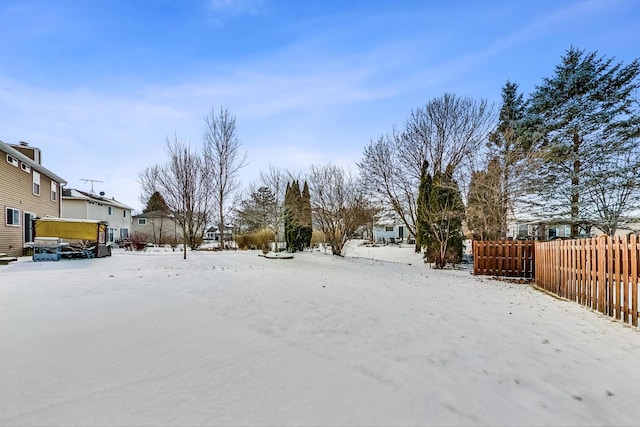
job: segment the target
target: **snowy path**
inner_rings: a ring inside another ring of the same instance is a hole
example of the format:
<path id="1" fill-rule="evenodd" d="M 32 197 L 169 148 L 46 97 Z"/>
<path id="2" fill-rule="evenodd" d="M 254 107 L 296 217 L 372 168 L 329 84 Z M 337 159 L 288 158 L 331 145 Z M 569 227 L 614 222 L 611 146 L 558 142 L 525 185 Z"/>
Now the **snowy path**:
<path id="1" fill-rule="evenodd" d="M 640 414 L 640 333 L 573 304 L 552 298 L 529 287 L 476 278 L 463 271 L 436 271 L 417 263 L 413 265 L 303 253 L 290 260 L 268 260 L 252 252 L 192 253 L 185 262 L 178 253 L 117 253 L 109 259 L 33 263 L 25 259 L 0 269 L 0 425 L 594 425 L 637 425 Z"/>

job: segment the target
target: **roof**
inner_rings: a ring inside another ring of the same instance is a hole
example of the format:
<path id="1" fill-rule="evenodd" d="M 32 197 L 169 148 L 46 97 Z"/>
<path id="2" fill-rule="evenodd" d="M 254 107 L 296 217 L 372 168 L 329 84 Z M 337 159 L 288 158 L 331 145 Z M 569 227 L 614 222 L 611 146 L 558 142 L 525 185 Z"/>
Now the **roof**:
<path id="1" fill-rule="evenodd" d="M 46 217 L 42 218 L 38 218 L 38 221 L 43 222 L 66 223 L 76 223 L 97 224 L 108 224 L 108 221 L 88 219 L 63 218 L 54 217 Z"/>
<path id="2" fill-rule="evenodd" d="M 132 216 L 132 218 L 163 218 L 174 219 L 171 215 L 164 212 L 160 210 L 154 210 L 156 211 L 143 212 L 143 213 Z"/>
<path id="3" fill-rule="evenodd" d="M 0 141 L 0 150 L 6 153 L 24 163 L 28 165 L 34 170 L 52 179 L 62 185 L 66 185 L 67 181 L 31 159 L 17 150 L 13 148 L 4 142 Z"/>
<path id="4" fill-rule="evenodd" d="M 129 210 L 132 210 L 132 208 L 118 201 L 113 198 L 109 198 L 97 195 L 74 189 L 64 189 L 62 193 L 62 198 L 66 200 L 84 200 L 100 202 L 100 203 L 111 206 Z"/>

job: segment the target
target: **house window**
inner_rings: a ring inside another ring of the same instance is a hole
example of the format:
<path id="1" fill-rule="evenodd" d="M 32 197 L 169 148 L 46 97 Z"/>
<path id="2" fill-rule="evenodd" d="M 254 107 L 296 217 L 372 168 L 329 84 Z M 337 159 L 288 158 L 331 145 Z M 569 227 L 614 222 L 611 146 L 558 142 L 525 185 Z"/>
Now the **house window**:
<path id="1" fill-rule="evenodd" d="M 147 223 L 147 219 L 145 218 L 138 218 L 138 225 L 146 225 Z"/>
<path id="2" fill-rule="evenodd" d="M 53 181 L 51 181 L 51 200 L 54 202 L 58 201 L 57 200 L 57 183 Z"/>
<path id="3" fill-rule="evenodd" d="M 39 196 L 40 194 L 40 175 L 38 172 L 34 171 L 33 174 L 33 194 Z"/>
<path id="4" fill-rule="evenodd" d="M 108 242 L 113 242 L 114 240 L 114 229 L 112 228 L 108 228 Z"/>
<path id="5" fill-rule="evenodd" d="M 516 237 L 522 238 L 527 237 L 529 233 L 528 226 L 528 224 L 519 224 L 518 227 L 518 236 Z"/>
<path id="6" fill-rule="evenodd" d="M 123 210 L 123 217 L 127 218 L 126 217 L 126 210 Z"/>
<path id="7" fill-rule="evenodd" d="M 19 227 L 20 225 L 20 210 L 8 207 L 6 209 L 6 225 L 9 226 Z"/>
<path id="8" fill-rule="evenodd" d="M 22 170 L 27 173 L 30 173 L 31 169 L 31 167 L 27 164 L 23 162 L 22 161 L 21 165 L 20 165 Z"/>
<path id="9" fill-rule="evenodd" d="M 112 207 L 109 206 L 108 209 L 108 215 L 112 215 Z"/>
<path id="10" fill-rule="evenodd" d="M 385 229 L 386 232 L 392 232 L 394 231 L 394 227 L 392 226 L 386 226 Z"/>
<path id="11" fill-rule="evenodd" d="M 18 160 L 12 156 L 8 154 L 7 153 L 6 158 L 7 163 L 8 163 L 16 167 L 18 167 Z"/>
<path id="12" fill-rule="evenodd" d="M 128 233 L 128 229 L 126 228 L 121 228 L 120 231 L 120 238 L 123 239 L 127 239 L 129 237 Z"/>

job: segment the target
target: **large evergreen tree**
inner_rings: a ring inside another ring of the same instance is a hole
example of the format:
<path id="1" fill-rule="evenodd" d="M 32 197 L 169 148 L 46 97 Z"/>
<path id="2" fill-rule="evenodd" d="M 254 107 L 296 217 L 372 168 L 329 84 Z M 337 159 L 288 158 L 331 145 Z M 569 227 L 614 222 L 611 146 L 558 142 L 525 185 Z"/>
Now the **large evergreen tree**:
<path id="1" fill-rule="evenodd" d="M 433 263 L 435 268 L 444 268 L 448 262 L 455 263 L 460 261 L 462 256 L 463 243 L 462 222 L 465 216 L 464 207 L 458 185 L 453 178 L 453 168 L 448 166 L 444 172 L 436 172 L 432 179 L 427 170 L 427 166 L 423 163 L 419 196 L 420 202 L 417 207 L 419 219 L 418 229 L 420 230 L 418 237 L 427 261 Z"/>
<path id="2" fill-rule="evenodd" d="M 581 226 L 598 225 L 603 218 L 598 218 L 597 205 L 591 193 L 592 189 L 604 184 L 605 194 L 617 185 L 614 180 L 637 172 L 640 162 L 637 156 L 626 155 L 634 150 L 640 127 L 640 116 L 634 104 L 633 95 L 639 85 L 640 63 L 636 60 L 625 66 L 608 58 L 598 56 L 597 52 L 588 53 L 573 47 L 566 52 L 552 77 L 544 79 L 532 95 L 529 109 L 530 121 L 540 123 L 544 139 L 541 150 L 539 168 L 534 180 L 535 200 L 545 213 L 568 221 L 571 225 L 571 237 L 577 237 Z M 615 159 L 631 159 L 625 163 Z M 637 181 L 627 185 L 637 185 Z"/>
<path id="3" fill-rule="evenodd" d="M 241 231 L 246 232 L 251 232 L 270 228 L 276 208 L 276 203 L 275 196 L 269 188 L 263 186 L 252 192 L 248 198 L 241 201 L 240 206 L 237 210 L 238 225 Z"/>
<path id="4" fill-rule="evenodd" d="M 418 248 L 422 248 L 424 242 L 425 246 L 428 239 L 428 234 L 431 226 L 428 222 L 428 217 L 427 213 L 428 205 L 428 197 L 431 190 L 432 180 L 431 176 L 428 171 L 428 162 L 424 161 L 421 168 L 420 181 L 418 191 L 418 196 L 416 204 L 416 245 Z"/>
<path id="5" fill-rule="evenodd" d="M 493 213 L 500 213 L 498 235 L 496 236 L 494 230 L 489 231 L 485 228 L 493 237 L 504 239 L 507 235 L 508 212 L 513 212 L 514 206 L 520 198 L 525 187 L 531 139 L 524 136 L 523 131 L 525 112 L 525 106 L 523 95 L 519 93 L 517 84 L 508 80 L 502 89 L 502 102 L 497 125 L 495 130 L 489 134 L 489 150 L 493 164 L 488 164 L 485 175 L 481 172 L 475 174 L 476 181 L 474 191 L 480 190 L 479 184 L 492 194 L 485 194 L 483 198 L 489 197 L 497 209 Z M 499 193 L 495 194 L 494 179 L 494 173 L 500 170 L 499 181 Z M 485 178 L 490 179 L 492 184 L 487 188 Z M 492 216 L 491 221 L 498 219 Z"/>
<path id="6" fill-rule="evenodd" d="M 165 215 L 169 213 L 169 209 L 166 202 L 162 196 L 157 190 L 151 196 L 147 202 L 146 206 L 143 210 L 143 213 L 155 212 L 159 212 L 165 214 Z"/>
<path id="7" fill-rule="evenodd" d="M 287 183 L 284 200 L 284 235 L 287 246 L 287 248 L 291 253 L 294 249 L 295 235 L 294 222 L 295 224 L 295 204 L 293 198 L 292 184 Z"/>
<path id="8" fill-rule="evenodd" d="M 308 193 L 308 188 L 305 181 L 306 193 L 306 203 L 303 199 L 303 193 L 301 192 L 299 182 L 295 180 L 290 184 L 288 184 L 285 194 L 285 238 L 289 251 L 293 252 L 302 250 L 310 244 L 310 238 L 312 234 L 310 216 L 310 206 L 307 210 L 304 206 L 311 202 Z"/>
<path id="9" fill-rule="evenodd" d="M 312 222 L 312 213 L 309 187 L 307 181 L 305 181 L 302 189 L 300 202 L 301 206 L 300 219 L 300 244 L 302 248 L 309 247 L 311 246 L 311 240 L 313 231 Z"/>

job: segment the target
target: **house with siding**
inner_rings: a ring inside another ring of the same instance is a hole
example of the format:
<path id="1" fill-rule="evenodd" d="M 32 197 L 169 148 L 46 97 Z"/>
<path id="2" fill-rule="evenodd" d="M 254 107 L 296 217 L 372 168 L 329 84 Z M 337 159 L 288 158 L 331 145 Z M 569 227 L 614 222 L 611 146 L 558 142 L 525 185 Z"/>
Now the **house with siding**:
<path id="1" fill-rule="evenodd" d="M 390 210 L 384 210 L 376 215 L 374 219 L 374 223 L 372 228 L 373 242 L 378 243 L 386 243 L 393 242 L 397 243 L 404 242 L 413 242 L 414 238 L 410 231 L 396 213 Z"/>
<path id="2" fill-rule="evenodd" d="M 67 183 L 64 179 L 42 166 L 41 162 L 42 158 L 40 150 L 22 141 L 17 145 L 6 144 L 0 140 L 0 204 L 2 208 L 0 215 L 0 253 L 5 253 L 11 256 L 22 256 L 25 247 L 33 242 L 33 220 L 38 217 L 61 217 L 61 199 L 60 195 L 61 187 Z"/>
<path id="3" fill-rule="evenodd" d="M 131 229 L 132 219 L 132 208 L 112 198 L 105 197 L 104 192 L 99 195 L 74 189 L 64 189 L 62 193 L 62 217 L 67 218 L 96 220 L 108 222 L 107 243 L 112 243 L 118 240 L 128 238 Z"/>
<path id="4" fill-rule="evenodd" d="M 147 243 L 152 243 L 158 245 L 170 244 L 174 245 L 178 242 L 182 240 L 182 234 L 181 229 L 170 215 L 168 215 L 164 212 L 157 210 L 143 213 L 133 216 L 132 228 L 132 232 L 142 234 Z"/>
<path id="5" fill-rule="evenodd" d="M 568 239 L 571 235 L 571 226 L 569 221 L 561 219 L 518 219 L 512 218 L 508 223 L 507 239 L 548 241 L 558 239 Z M 622 216 L 614 235 L 640 234 L 640 215 Z M 579 238 L 597 237 L 603 234 L 603 231 L 595 226 L 591 226 L 587 232 L 583 227 L 579 231 Z"/>

